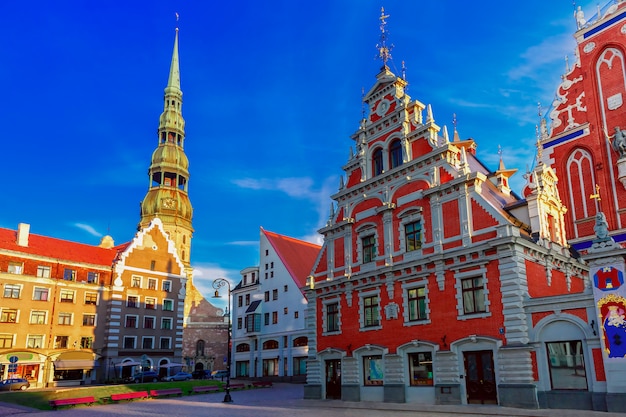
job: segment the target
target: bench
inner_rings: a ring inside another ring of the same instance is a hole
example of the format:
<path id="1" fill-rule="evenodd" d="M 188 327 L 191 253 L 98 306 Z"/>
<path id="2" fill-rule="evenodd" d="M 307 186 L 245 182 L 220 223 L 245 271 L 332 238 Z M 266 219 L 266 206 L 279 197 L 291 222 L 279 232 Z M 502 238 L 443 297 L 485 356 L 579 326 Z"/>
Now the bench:
<path id="1" fill-rule="evenodd" d="M 270 381 L 253 381 L 252 383 L 252 387 L 256 388 L 265 387 L 270 387 L 270 389 L 273 385 L 274 384 Z"/>
<path id="2" fill-rule="evenodd" d="M 69 398 L 61 399 L 49 400 L 49 405 L 55 410 L 60 406 L 72 406 L 80 404 L 86 404 L 90 405 L 94 403 L 96 399 L 92 396 L 87 397 Z"/>
<path id="3" fill-rule="evenodd" d="M 132 392 L 113 394 L 110 396 L 111 401 L 129 400 L 149 398 L 148 392 L 146 391 L 138 391 L 136 392 Z"/>
<path id="4" fill-rule="evenodd" d="M 229 388 L 232 390 L 239 389 L 244 389 L 246 388 L 245 384 L 241 383 L 237 384 L 230 384 Z M 226 386 L 223 386 L 224 389 L 226 389 Z"/>
<path id="5" fill-rule="evenodd" d="M 220 391 L 220 387 L 216 385 L 205 385 L 203 386 L 193 386 L 191 391 L 189 391 L 189 394 L 200 393 L 212 392 L 216 392 Z"/>
<path id="6" fill-rule="evenodd" d="M 150 390 L 150 397 L 154 397 L 167 396 L 173 395 L 182 396 L 182 389 L 180 388 L 169 388 L 171 389 L 166 389 Z"/>

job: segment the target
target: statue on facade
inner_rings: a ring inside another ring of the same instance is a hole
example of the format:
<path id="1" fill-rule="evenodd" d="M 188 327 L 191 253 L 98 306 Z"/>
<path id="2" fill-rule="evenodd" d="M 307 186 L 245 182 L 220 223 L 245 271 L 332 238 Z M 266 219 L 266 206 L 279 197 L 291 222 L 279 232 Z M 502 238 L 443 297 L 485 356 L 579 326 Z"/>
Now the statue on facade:
<path id="1" fill-rule="evenodd" d="M 614 139 L 612 143 L 612 149 L 619 153 L 620 159 L 626 157 L 626 137 L 621 129 L 616 125 Z"/>

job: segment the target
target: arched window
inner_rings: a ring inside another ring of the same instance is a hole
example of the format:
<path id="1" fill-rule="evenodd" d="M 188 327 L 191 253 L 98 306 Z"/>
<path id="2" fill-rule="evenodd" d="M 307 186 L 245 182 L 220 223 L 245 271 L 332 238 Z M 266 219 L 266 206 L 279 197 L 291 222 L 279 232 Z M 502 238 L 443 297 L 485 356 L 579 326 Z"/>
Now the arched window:
<path id="1" fill-rule="evenodd" d="M 293 347 L 298 347 L 307 346 L 308 342 L 308 338 L 304 336 L 300 337 L 299 337 L 293 340 Z"/>
<path id="2" fill-rule="evenodd" d="M 582 219 L 587 219 L 595 216 L 595 205 L 583 196 L 589 195 L 594 193 L 593 185 L 595 182 L 592 155 L 584 149 L 576 148 L 572 153 L 568 159 L 566 166 L 566 179 L 568 183 L 569 197 L 568 211 L 574 223 L 573 237 L 578 237 L 579 228 L 578 221 Z"/>
<path id="3" fill-rule="evenodd" d="M 196 346 L 196 356 L 204 356 L 205 346 L 205 342 L 202 340 L 198 340 Z"/>
<path id="4" fill-rule="evenodd" d="M 236 346 L 236 352 L 249 352 L 250 350 L 250 345 L 246 343 L 241 343 Z"/>
<path id="5" fill-rule="evenodd" d="M 372 170 L 374 176 L 382 174 L 383 170 L 383 164 L 382 149 L 379 148 L 374 151 L 372 158 Z"/>
<path id="6" fill-rule="evenodd" d="M 275 340 L 267 340 L 269 341 L 265 341 L 262 346 L 263 350 L 274 349 L 278 349 L 278 342 Z"/>
<path id="7" fill-rule="evenodd" d="M 401 165 L 403 161 L 402 154 L 402 149 L 400 140 L 396 140 L 391 143 L 390 148 L 390 168 L 394 168 Z"/>

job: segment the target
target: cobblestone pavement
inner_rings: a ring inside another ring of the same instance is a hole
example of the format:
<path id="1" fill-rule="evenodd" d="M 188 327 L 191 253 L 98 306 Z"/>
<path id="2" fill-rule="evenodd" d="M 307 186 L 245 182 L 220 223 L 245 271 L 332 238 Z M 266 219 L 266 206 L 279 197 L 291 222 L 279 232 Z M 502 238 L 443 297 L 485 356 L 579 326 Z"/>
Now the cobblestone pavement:
<path id="1" fill-rule="evenodd" d="M 118 416 L 141 417 L 186 417 L 190 416 L 233 417 L 319 417 L 324 416 L 335 417 L 415 417 L 432 416 L 436 417 L 463 416 L 550 417 L 626 417 L 626 413 L 617 413 L 595 412 L 584 410 L 531 410 L 489 406 L 470 405 L 446 406 L 385 403 L 375 402 L 348 402 L 337 400 L 303 400 L 303 385 L 275 384 L 274 388 L 265 388 L 232 392 L 233 403 L 223 403 L 224 393 L 199 394 L 192 396 L 146 400 L 88 407 L 66 408 L 55 411 L 41 411 L 2 403 L 0 394 L 0 416 L 31 417 L 114 417 Z"/>

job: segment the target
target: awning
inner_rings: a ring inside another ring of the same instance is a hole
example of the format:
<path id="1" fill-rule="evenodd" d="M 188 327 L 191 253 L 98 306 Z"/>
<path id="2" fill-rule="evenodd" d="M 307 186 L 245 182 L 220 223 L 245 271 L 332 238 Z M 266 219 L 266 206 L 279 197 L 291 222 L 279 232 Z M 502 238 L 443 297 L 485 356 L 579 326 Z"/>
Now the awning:
<path id="1" fill-rule="evenodd" d="M 92 360 L 77 359 L 73 360 L 69 360 L 57 360 L 53 362 L 54 366 L 56 370 L 79 369 L 92 369 L 99 366 L 99 362 Z"/>
<path id="2" fill-rule="evenodd" d="M 142 364 L 140 362 L 130 361 L 126 361 L 128 362 L 124 362 L 115 364 L 115 367 L 135 366 L 138 366 Z"/>
<path id="3" fill-rule="evenodd" d="M 184 366 L 184 364 L 176 363 L 170 363 L 166 364 L 160 365 L 160 368 L 167 368 L 180 367 Z"/>
<path id="4" fill-rule="evenodd" d="M 254 313 L 257 309 L 261 303 L 261 300 L 255 300 L 250 304 L 245 313 Z"/>

